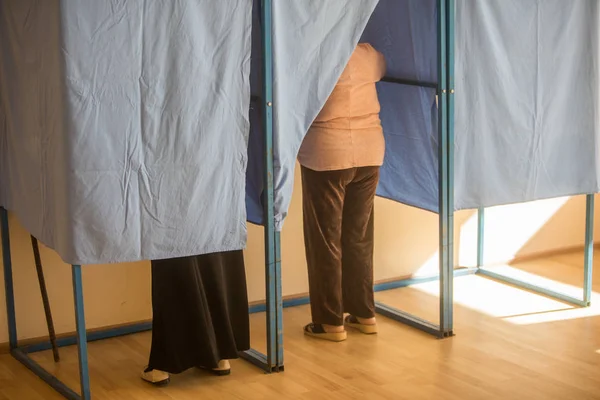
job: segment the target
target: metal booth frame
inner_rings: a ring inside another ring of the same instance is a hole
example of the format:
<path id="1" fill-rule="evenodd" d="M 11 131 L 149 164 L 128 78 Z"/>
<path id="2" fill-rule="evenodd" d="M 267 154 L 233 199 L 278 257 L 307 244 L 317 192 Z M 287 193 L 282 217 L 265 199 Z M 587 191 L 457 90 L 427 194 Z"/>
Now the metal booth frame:
<path id="1" fill-rule="evenodd" d="M 375 291 L 389 290 L 435 280 L 440 280 L 440 299 L 439 304 L 440 314 L 439 323 L 430 322 L 419 317 L 380 302 L 376 302 L 376 310 L 379 314 L 421 330 L 439 338 L 453 337 L 453 277 L 462 275 L 475 273 L 477 269 L 454 270 L 453 255 L 453 238 L 454 200 L 453 196 L 454 154 L 454 12 L 455 0 L 437 0 L 438 11 L 437 16 L 438 33 L 437 31 L 438 83 L 385 77 L 383 81 L 387 83 L 436 89 L 438 100 L 438 145 L 439 225 L 439 275 L 429 277 L 397 280 L 375 285 Z M 283 301 L 283 308 L 309 304 L 309 297 L 304 297 Z M 256 306 L 255 311 L 262 311 L 266 307 Z"/>
<path id="2" fill-rule="evenodd" d="M 594 194 L 588 194 L 586 198 L 586 219 L 583 299 L 577 299 L 548 288 L 542 287 L 495 272 L 485 267 L 483 262 L 484 240 L 484 208 L 478 209 L 477 267 L 454 269 L 454 156 L 455 64 L 455 0 L 437 0 L 438 79 L 438 83 L 385 77 L 383 81 L 387 83 L 430 88 L 436 89 L 438 98 L 438 131 L 439 239 L 439 274 L 431 276 L 396 280 L 375 285 L 375 292 L 390 290 L 427 282 L 439 281 L 440 292 L 439 305 L 439 322 L 435 323 L 382 303 L 376 302 L 376 311 L 382 315 L 425 332 L 439 338 L 446 338 L 454 335 L 453 307 L 453 277 L 480 274 L 485 277 L 577 306 L 586 307 L 590 305 L 592 288 Z M 283 300 L 283 308 L 309 304 L 309 297 Z M 264 311 L 264 306 L 256 306 L 254 311 Z"/>
<path id="3" fill-rule="evenodd" d="M 2 237 L 3 263 L 10 354 L 68 400 L 89 400 L 92 396 L 91 392 L 87 342 L 117 337 L 151 330 L 151 323 L 141 323 L 117 328 L 105 329 L 88 333 L 86 329 L 83 294 L 82 265 L 71 265 L 76 325 L 76 335 L 56 339 L 54 335 L 37 241 L 32 237 L 32 243 L 49 330 L 50 341 L 28 346 L 20 346 L 18 340 L 11 252 L 8 213 L 6 209 L 0 207 L 0 221 Z M 272 0 L 262 0 L 261 20 L 262 18 L 263 67 L 264 85 L 262 89 L 264 102 L 262 106 L 265 123 L 264 132 L 264 158 L 265 172 L 263 178 L 266 197 L 264 204 L 265 224 L 264 228 L 265 252 L 266 305 L 262 311 L 252 307 L 248 312 L 266 311 L 267 350 L 266 355 L 252 348 L 240 356 L 268 373 L 283 371 L 283 341 L 282 318 L 280 234 L 275 230 L 274 212 L 273 155 L 273 62 L 272 39 Z M 58 348 L 76 344 L 78 349 L 80 388 L 79 394 L 31 358 L 28 354 L 53 349 L 55 361 L 59 361 Z"/>
<path id="4" fill-rule="evenodd" d="M 411 284 L 434 279 L 439 279 L 440 292 L 439 301 L 439 320 L 437 324 L 380 302 L 376 302 L 376 310 L 379 314 L 408 325 L 440 338 L 450 337 L 454 335 L 453 311 L 453 279 L 455 274 L 453 261 L 454 191 L 454 68 L 454 0 L 437 0 L 437 42 L 438 76 L 437 83 L 398 79 L 384 79 L 385 82 L 397 84 L 431 88 L 435 88 L 437 92 L 438 104 L 438 179 L 439 201 L 439 277 L 412 280 Z M 386 290 L 406 286 L 407 279 L 376 286 L 377 290 Z M 457 271 L 457 274 L 464 274 L 466 271 Z"/>
<path id="5" fill-rule="evenodd" d="M 439 304 L 439 320 L 436 324 L 382 303 L 376 303 L 377 313 L 440 338 L 454 336 L 453 307 L 453 277 L 475 273 L 571 304 L 584 307 L 590 306 L 592 286 L 594 194 L 587 195 L 586 215 L 585 251 L 583 297 L 579 299 L 494 272 L 483 265 L 484 247 L 484 208 L 478 209 L 478 227 L 477 268 L 454 269 L 454 97 L 455 91 L 454 68 L 455 0 L 437 0 L 438 83 L 388 78 L 383 79 L 388 83 L 432 88 L 436 89 L 438 98 L 439 246 L 439 275 L 428 277 L 397 280 L 375 285 L 376 292 L 439 280 L 440 291 Z M 5 290 L 10 351 L 13 357 L 19 361 L 66 398 L 72 400 L 90 400 L 91 396 L 87 342 L 151 330 L 151 322 L 86 333 L 82 276 L 82 266 L 72 265 L 73 290 L 77 333 L 75 335 L 55 340 L 41 267 L 37 242 L 33 237 L 32 242 L 50 336 L 50 341 L 28 346 L 20 346 L 18 341 L 8 215 L 4 208 L 0 208 Z M 273 45 L 272 0 L 261 0 L 263 79 L 262 97 L 258 100 L 263 109 L 265 170 L 263 178 L 265 189 L 264 216 L 266 303 L 250 307 L 249 313 L 266 312 L 267 355 L 253 349 L 241 354 L 242 358 L 261 368 L 267 373 L 284 371 L 282 309 L 309 303 L 308 297 L 282 301 L 281 278 L 281 246 L 280 233 L 276 231 L 274 220 L 273 141 L 274 122 L 273 69 L 274 54 Z M 57 348 L 76 344 L 78 348 L 80 379 L 80 394 L 74 391 L 31 358 L 31 353 L 53 349 L 56 362 L 59 358 Z"/>

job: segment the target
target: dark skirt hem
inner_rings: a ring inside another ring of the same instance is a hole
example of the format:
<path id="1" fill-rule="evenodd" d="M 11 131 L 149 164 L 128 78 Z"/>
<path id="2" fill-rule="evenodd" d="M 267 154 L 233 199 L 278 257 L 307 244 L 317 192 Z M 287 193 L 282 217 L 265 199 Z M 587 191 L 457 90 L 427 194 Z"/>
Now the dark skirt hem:
<path id="1" fill-rule="evenodd" d="M 153 320 L 152 345 L 148 366 L 174 375 L 195 367 L 212 369 L 218 367 L 219 361 L 239 358 L 239 352 L 247 350 L 250 346 L 248 302 L 243 251 L 232 251 L 176 259 L 152 261 L 152 286 Z"/>

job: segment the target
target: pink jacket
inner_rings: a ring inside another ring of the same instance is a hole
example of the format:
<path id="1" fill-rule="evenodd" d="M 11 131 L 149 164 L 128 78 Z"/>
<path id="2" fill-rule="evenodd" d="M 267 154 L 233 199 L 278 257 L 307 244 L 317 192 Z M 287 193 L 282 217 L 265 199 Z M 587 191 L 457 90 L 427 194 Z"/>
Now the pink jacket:
<path id="1" fill-rule="evenodd" d="M 304 167 L 317 171 L 339 170 L 367 166 L 382 166 L 384 157 L 385 143 L 379 114 L 380 108 L 375 84 L 384 76 L 386 67 L 384 56 L 368 44 L 359 44 L 353 53 L 335 88 L 308 132 L 301 146 L 298 159 Z"/>

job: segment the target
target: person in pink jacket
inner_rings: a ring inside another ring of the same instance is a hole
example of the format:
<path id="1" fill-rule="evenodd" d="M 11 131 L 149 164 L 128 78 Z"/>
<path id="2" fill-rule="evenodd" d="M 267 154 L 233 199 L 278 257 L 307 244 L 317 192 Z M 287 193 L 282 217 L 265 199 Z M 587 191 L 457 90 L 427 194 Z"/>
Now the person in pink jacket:
<path id="1" fill-rule="evenodd" d="M 377 333 L 373 290 L 374 200 L 379 179 L 379 171 L 384 159 L 385 142 L 379 114 L 380 106 L 375 85 L 385 74 L 386 65 L 383 55 L 368 44 L 364 43 L 357 46 L 332 93 L 304 139 L 298 157 L 302 170 L 304 235 L 308 268 L 312 322 L 304 327 L 305 335 L 332 341 L 344 341 L 347 337 L 345 326 L 357 329 L 366 334 Z M 349 314 L 344 320 L 344 312 Z"/>

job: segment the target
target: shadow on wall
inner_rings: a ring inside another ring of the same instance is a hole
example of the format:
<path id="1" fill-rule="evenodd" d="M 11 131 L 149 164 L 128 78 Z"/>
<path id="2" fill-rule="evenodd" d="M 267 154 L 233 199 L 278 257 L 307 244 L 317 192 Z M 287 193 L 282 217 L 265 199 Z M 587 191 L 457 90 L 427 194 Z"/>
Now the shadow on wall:
<path id="1" fill-rule="evenodd" d="M 500 264 L 522 260 L 551 253 L 569 250 L 581 249 L 584 244 L 586 200 L 584 196 L 576 196 L 542 200 L 534 202 L 489 208 L 485 212 L 485 237 L 484 260 L 486 265 Z M 476 266 L 477 242 L 477 216 L 475 212 L 463 225 L 460 232 L 460 256 L 457 264 L 463 266 Z M 595 238 L 600 234 L 600 213 L 594 215 Z M 600 199 L 597 194 L 596 199 Z"/>
<path id="2" fill-rule="evenodd" d="M 555 213 L 551 214 L 547 221 L 534 235 L 530 236 L 526 243 L 517 251 L 515 258 L 526 257 L 529 255 L 547 251 L 549 245 L 556 244 L 552 247 L 562 248 L 577 247 L 584 245 L 585 239 L 585 231 L 586 201 L 585 196 L 575 196 L 577 197 L 549 200 L 545 200 L 544 203 L 552 204 L 553 201 L 565 200 L 563 204 Z M 594 224 L 595 236 L 597 239 L 600 232 L 600 213 L 595 213 L 594 218 Z M 596 202 L 600 200 L 600 196 L 596 195 Z M 543 202 L 537 202 L 540 206 Z"/>

